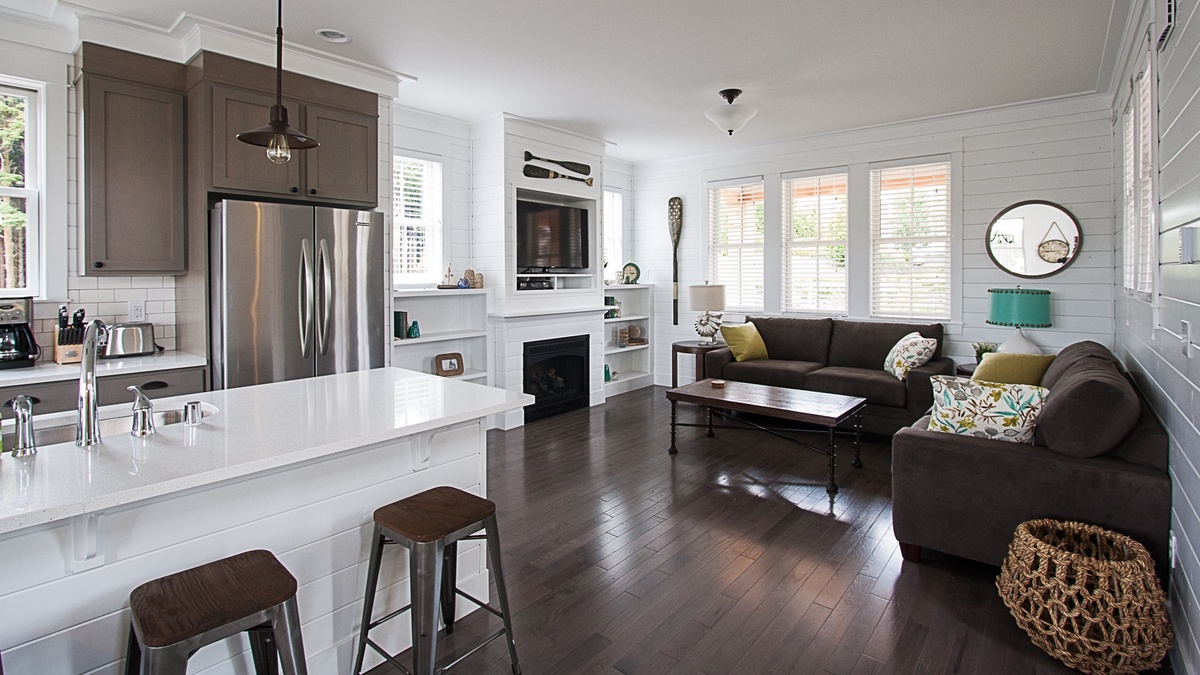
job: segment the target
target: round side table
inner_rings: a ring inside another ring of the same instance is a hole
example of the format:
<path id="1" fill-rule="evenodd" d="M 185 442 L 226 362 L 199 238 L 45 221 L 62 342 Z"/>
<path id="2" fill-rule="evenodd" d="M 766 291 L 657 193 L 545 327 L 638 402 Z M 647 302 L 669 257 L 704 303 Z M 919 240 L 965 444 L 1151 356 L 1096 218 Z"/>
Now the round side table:
<path id="1" fill-rule="evenodd" d="M 971 377 L 973 374 L 978 364 L 970 363 L 958 364 L 956 367 L 956 375 L 966 377 Z"/>
<path id="2" fill-rule="evenodd" d="M 696 340 L 673 342 L 672 347 L 672 388 L 678 387 L 678 355 L 683 354 L 695 354 L 695 369 L 697 381 L 705 379 L 705 354 L 713 350 L 726 347 L 724 343 L 709 343 Z"/>

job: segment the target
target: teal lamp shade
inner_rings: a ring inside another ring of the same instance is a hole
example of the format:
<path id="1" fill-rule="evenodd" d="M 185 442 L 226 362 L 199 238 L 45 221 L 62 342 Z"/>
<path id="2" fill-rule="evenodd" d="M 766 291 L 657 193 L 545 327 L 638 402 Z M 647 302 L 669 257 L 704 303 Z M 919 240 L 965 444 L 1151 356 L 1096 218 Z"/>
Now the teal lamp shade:
<path id="1" fill-rule="evenodd" d="M 989 289 L 990 299 L 989 312 L 985 323 L 1001 326 L 1040 328 L 1051 328 L 1050 301 L 1051 291 L 1019 288 L 999 288 Z"/>

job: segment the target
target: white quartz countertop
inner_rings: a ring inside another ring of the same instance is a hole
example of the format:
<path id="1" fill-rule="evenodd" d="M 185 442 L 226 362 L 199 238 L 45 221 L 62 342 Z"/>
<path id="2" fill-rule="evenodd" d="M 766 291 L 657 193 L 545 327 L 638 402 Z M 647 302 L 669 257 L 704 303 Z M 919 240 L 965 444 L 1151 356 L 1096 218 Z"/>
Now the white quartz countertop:
<path id="1" fill-rule="evenodd" d="M 199 400 L 219 410 L 195 428 L 178 424 L 159 426 L 157 433 L 145 439 L 131 437 L 127 432 L 107 435 L 101 444 L 85 451 L 71 443 L 39 448 L 33 458 L 15 458 L 7 451 L 0 459 L 0 533 L 7 532 L 271 470 L 531 405 L 533 396 L 396 368 L 363 371 L 155 400 L 155 411 L 181 409 L 185 401 Z M 35 415 L 34 425 L 75 424 L 76 412 Z M 129 404 L 101 408 L 101 417 L 129 415 Z"/>
<path id="2" fill-rule="evenodd" d="M 99 377 L 188 368 L 204 367 L 208 364 L 204 358 L 176 351 L 165 351 L 153 355 L 112 359 L 97 359 L 96 374 Z M 31 367 L 0 370 L 0 387 L 40 384 L 60 381 L 79 380 L 81 364 L 57 364 L 52 360 L 40 362 Z M 44 358 L 50 358 L 49 350 Z"/>

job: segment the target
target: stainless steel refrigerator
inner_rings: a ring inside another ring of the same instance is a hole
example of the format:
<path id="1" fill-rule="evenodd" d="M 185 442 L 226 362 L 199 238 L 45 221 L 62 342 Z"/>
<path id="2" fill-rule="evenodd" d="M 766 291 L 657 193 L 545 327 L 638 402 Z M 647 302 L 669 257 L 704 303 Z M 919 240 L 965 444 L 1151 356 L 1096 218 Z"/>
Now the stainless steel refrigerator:
<path id="1" fill-rule="evenodd" d="M 380 212 L 228 200 L 215 205 L 210 214 L 210 295 L 213 389 L 231 388 L 384 366 L 386 300 L 384 222 Z"/>

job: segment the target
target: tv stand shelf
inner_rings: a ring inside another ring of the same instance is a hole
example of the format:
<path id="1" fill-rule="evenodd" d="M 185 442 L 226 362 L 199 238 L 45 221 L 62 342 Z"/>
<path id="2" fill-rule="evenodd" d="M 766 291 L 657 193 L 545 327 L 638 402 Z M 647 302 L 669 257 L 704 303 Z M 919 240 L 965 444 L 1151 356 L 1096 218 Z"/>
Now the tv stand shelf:
<path id="1" fill-rule="evenodd" d="M 574 273 L 517 273 L 516 277 L 517 282 L 516 289 L 519 292 L 565 290 L 590 290 L 596 288 L 596 280 L 595 275 Z"/>

